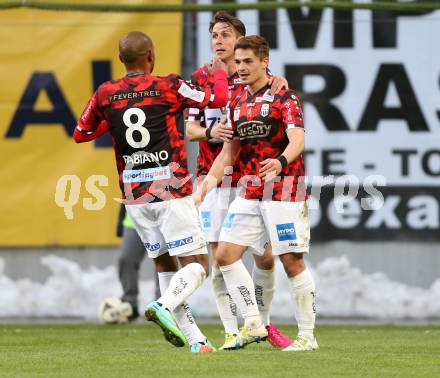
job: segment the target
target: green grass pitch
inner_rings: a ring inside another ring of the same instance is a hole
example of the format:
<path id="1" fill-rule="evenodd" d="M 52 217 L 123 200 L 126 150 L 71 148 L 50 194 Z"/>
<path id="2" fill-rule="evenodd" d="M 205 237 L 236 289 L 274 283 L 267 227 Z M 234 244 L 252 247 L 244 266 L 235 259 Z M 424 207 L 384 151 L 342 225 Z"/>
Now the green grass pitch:
<path id="1" fill-rule="evenodd" d="M 366 377 L 440 377 L 440 326 L 318 326 L 316 334 L 320 345 L 320 351 L 296 353 L 287 353 L 273 348 L 267 343 L 249 345 L 246 349 L 237 351 L 225 351 L 209 354 L 191 354 L 188 347 L 176 348 L 166 342 L 157 326 L 144 323 L 109 326 L 96 324 L 84 325 L 0 324 L 0 377 L 177 377 Z M 220 325 L 201 325 L 202 329 L 217 347 L 222 342 L 223 336 Z M 283 325 L 282 331 L 294 336 L 296 327 Z"/>

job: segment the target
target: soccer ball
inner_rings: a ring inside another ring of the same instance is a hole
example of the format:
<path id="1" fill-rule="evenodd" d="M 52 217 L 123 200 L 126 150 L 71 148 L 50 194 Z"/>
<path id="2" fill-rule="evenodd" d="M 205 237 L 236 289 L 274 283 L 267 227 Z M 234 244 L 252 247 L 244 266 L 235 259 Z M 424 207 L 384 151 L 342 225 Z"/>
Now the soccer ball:
<path id="1" fill-rule="evenodd" d="M 101 321 L 107 324 L 126 323 L 129 321 L 129 317 L 133 314 L 133 310 L 131 305 L 127 302 L 122 302 L 119 298 L 111 297 L 104 300 L 99 307 L 98 316 Z"/>

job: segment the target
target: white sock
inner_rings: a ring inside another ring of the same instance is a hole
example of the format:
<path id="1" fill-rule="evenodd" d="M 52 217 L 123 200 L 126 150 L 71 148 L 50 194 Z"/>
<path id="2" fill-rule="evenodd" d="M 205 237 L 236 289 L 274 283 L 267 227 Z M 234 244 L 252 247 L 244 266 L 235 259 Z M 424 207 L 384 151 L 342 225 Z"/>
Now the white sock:
<path id="1" fill-rule="evenodd" d="M 172 278 L 167 289 L 157 301 L 163 305 L 172 312 L 179 305 L 183 303 L 202 283 L 206 277 L 205 271 L 202 265 L 198 263 L 190 263 L 176 272 Z"/>
<path id="2" fill-rule="evenodd" d="M 275 273 L 274 269 L 270 270 L 263 270 L 259 268 L 254 264 L 252 275 L 253 280 L 255 287 L 255 293 L 258 306 L 262 320 L 265 326 L 270 325 L 270 310 L 275 290 Z"/>
<path id="3" fill-rule="evenodd" d="M 174 313 L 175 319 L 177 324 L 187 340 L 189 344 L 193 344 L 199 342 L 203 342 L 207 339 L 200 330 L 195 322 L 194 318 L 188 305 L 185 301 L 183 303 L 175 308 Z M 158 273 L 160 292 L 164 293 L 168 287 L 172 279 L 176 272 L 160 272 Z"/>
<path id="4" fill-rule="evenodd" d="M 316 309 L 315 304 L 315 286 L 314 281 L 309 269 L 307 267 L 304 271 L 290 279 L 289 277 L 289 281 L 292 291 L 292 295 L 296 306 L 295 315 L 298 325 L 299 332 L 298 335 L 311 339 L 313 339 L 313 332 L 315 324 Z"/>
<path id="5" fill-rule="evenodd" d="M 238 334 L 237 308 L 235 303 L 228 292 L 221 270 L 217 266 L 212 266 L 212 286 L 217 307 L 218 311 L 226 333 L 233 334 Z"/>
<path id="6" fill-rule="evenodd" d="M 245 320 L 245 325 L 254 328 L 261 326 L 262 322 L 259 314 L 258 307 L 255 296 L 255 288 L 251 277 L 241 259 L 230 265 L 219 267 L 222 273 L 229 293 L 232 299 L 236 304 L 238 309 Z"/>

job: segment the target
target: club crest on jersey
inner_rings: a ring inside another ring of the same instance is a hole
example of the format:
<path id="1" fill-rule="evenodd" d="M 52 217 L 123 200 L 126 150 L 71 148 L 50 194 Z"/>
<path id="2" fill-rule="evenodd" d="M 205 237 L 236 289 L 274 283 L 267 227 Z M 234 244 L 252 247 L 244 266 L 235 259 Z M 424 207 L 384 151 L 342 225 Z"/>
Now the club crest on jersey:
<path id="1" fill-rule="evenodd" d="M 269 113 L 269 104 L 265 103 L 266 104 L 262 104 L 260 111 L 261 116 L 266 117 Z"/>

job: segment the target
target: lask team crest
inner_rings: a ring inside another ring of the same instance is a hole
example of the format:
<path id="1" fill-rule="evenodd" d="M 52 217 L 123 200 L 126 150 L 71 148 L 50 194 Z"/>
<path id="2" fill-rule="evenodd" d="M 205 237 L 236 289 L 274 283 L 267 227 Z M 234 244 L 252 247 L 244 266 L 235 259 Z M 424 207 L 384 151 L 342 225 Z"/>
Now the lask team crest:
<path id="1" fill-rule="evenodd" d="M 265 103 L 267 104 L 262 104 L 260 112 L 261 116 L 266 117 L 269 113 L 269 104 Z"/>

